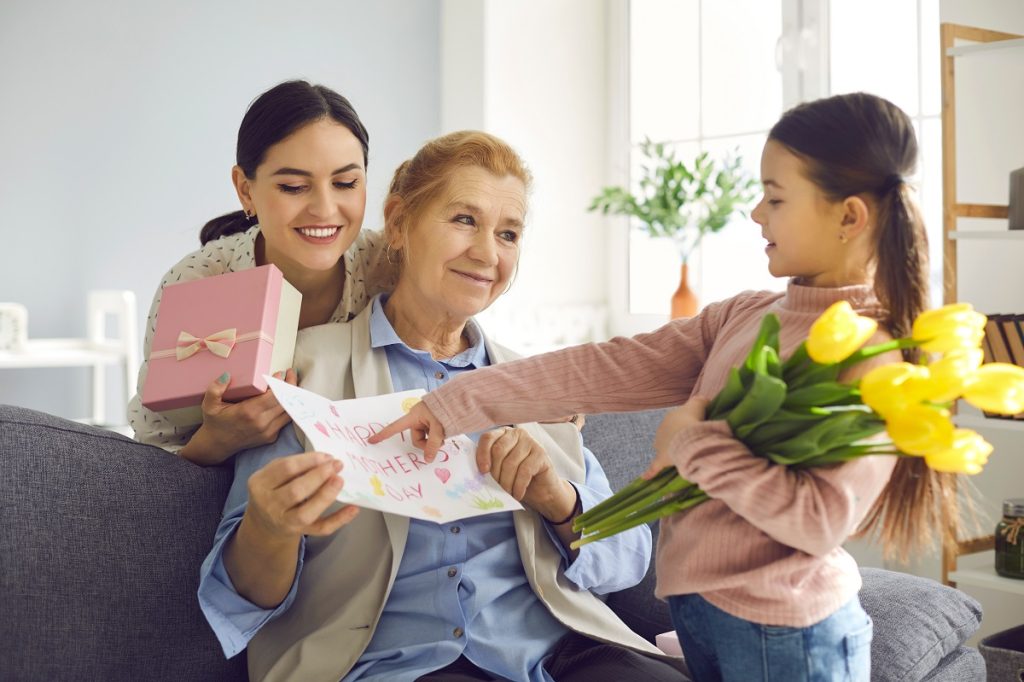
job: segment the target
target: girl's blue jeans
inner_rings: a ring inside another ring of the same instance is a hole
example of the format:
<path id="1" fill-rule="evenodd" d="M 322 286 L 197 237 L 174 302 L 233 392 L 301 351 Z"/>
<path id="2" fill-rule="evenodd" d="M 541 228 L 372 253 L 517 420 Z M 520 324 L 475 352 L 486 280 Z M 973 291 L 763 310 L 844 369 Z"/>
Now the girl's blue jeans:
<path id="1" fill-rule="evenodd" d="M 747 682 L 868 682 L 870 677 L 870 644 L 872 637 L 872 622 L 855 597 L 833 614 L 816 624 L 803 628 L 763 625 L 732 616 L 695 594 L 669 597 L 668 601 L 671 615 L 686 662 L 696 682 L 740 681 Z"/>

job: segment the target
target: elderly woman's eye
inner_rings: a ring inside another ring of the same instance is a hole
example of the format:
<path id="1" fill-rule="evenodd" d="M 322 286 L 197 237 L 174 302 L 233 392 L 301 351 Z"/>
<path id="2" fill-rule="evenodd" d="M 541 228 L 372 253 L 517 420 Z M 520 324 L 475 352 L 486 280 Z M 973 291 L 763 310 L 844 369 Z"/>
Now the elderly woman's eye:
<path id="1" fill-rule="evenodd" d="M 470 226 L 475 225 L 475 220 L 472 216 L 464 214 L 460 214 L 453 219 L 457 222 Z"/>
<path id="2" fill-rule="evenodd" d="M 512 230 L 507 230 L 500 233 L 500 237 L 504 240 L 513 243 L 518 242 L 520 234 Z"/>

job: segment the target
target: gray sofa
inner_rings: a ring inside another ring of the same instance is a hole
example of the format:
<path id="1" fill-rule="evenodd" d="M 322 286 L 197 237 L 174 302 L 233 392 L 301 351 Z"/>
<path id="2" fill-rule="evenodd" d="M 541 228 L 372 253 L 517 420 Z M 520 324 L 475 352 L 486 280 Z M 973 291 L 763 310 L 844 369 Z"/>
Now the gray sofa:
<path id="1" fill-rule="evenodd" d="M 196 604 L 198 568 L 209 547 L 231 479 L 231 467 L 202 469 L 167 453 L 109 432 L 22 408 L 0 405 L 0 677 L 9 682 L 25 680 L 210 680 L 246 680 L 245 656 L 226 661 Z M 984 663 L 976 650 L 961 645 L 980 625 L 980 605 L 963 593 L 923 579 L 883 570 L 865 569 L 861 601 L 875 622 L 872 680 L 909 682 L 931 680 L 966 682 L 984 679 Z M 604 464 L 615 487 L 621 486 L 644 468 L 660 413 L 590 416 L 583 433 L 587 443 Z M 652 596 L 653 570 L 640 585 L 612 596 L 608 602 L 634 630 L 649 638 L 671 628 L 665 605 Z"/>

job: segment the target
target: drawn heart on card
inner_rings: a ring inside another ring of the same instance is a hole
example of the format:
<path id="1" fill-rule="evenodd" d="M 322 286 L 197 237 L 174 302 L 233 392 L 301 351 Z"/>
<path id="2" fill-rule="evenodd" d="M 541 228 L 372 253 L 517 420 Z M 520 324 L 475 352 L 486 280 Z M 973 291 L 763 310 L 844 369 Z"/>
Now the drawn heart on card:
<path id="1" fill-rule="evenodd" d="M 315 427 L 326 437 L 329 437 L 329 433 L 327 427 L 323 424 L 318 421 L 315 423 Z"/>
<path id="2" fill-rule="evenodd" d="M 447 469 L 442 467 L 440 467 L 434 470 L 435 474 L 443 484 L 447 483 L 451 476 L 451 472 Z"/>

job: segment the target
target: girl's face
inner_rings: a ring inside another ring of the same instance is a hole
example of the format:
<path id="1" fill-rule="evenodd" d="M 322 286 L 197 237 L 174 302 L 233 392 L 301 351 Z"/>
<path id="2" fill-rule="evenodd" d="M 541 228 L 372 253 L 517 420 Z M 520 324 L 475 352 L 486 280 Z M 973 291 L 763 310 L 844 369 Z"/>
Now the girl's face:
<path id="1" fill-rule="evenodd" d="M 362 225 L 366 203 L 365 172 L 362 146 L 356 137 L 344 126 L 326 118 L 306 125 L 268 149 L 265 158 L 252 179 L 246 178 L 239 167 L 233 168 L 233 179 L 244 209 L 256 213 L 265 245 L 265 261 L 278 265 L 286 273 L 298 270 L 324 271 L 334 268 L 355 239 Z"/>
<path id="2" fill-rule="evenodd" d="M 844 231 L 849 221 L 843 202 L 831 202 L 806 175 L 804 162 L 777 141 L 769 140 L 765 145 L 761 160 L 761 173 L 764 195 L 750 215 L 761 228 L 764 239 L 768 242 L 765 250 L 769 260 L 769 270 L 774 277 L 798 277 L 801 283 L 810 286 L 838 286 L 851 283 L 851 245 Z"/>
<path id="3" fill-rule="evenodd" d="M 523 182 L 512 176 L 499 177 L 480 167 L 460 168 L 450 175 L 444 193 L 427 204 L 418 216 L 412 219 L 405 234 L 396 236 L 391 247 L 404 249 L 404 262 L 396 293 L 400 290 L 419 302 L 419 307 L 451 319 L 464 320 L 482 311 L 507 289 L 519 258 L 526 204 L 526 194 Z"/>

